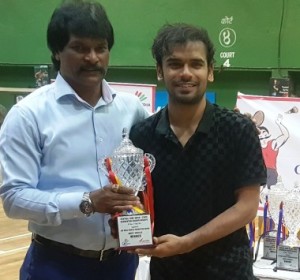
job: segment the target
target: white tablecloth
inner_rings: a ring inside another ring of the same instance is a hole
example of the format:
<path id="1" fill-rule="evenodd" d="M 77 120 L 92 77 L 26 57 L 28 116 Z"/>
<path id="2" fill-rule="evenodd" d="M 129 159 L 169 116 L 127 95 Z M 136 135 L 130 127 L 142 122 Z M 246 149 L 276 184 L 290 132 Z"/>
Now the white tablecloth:
<path id="1" fill-rule="evenodd" d="M 253 268 L 254 274 L 257 277 L 262 280 L 268 279 L 277 280 L 300 280 L 300 272 L 295 272 L 283 270 L 279 270 L 279 268 L 276 272 L 272 270 L 276 267 L 276 263 L 273 263 L 273 261 L 264 259 L 261 258 L 262 254 L 262 249 L 261 249 L 256 262 L 253 264 Z M 139 267 L 138 267 L 136 276 L 136 280 L 150 280 L 149 269 L 150 258 L 145 256 L 141 257 L 140 258 Z M 261 244 L 260 247 L 263 248 L 263 244 Z"/>
<path id="2" fill-rule="evenodd" d="M 150 280 L 149 266 L 150 262 L 150 258 L 145 256 L 139 258 L 139 264 L 136 275 L 136 279 L 134 280 Z"/>

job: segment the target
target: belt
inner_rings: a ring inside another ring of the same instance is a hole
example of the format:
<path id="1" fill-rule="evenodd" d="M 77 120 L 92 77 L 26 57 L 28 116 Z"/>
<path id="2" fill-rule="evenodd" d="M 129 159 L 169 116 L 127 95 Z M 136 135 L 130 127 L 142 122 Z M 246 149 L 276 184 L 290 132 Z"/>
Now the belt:
<path id="1" fill-rule="evenodd" d="M 112 249 L 96 251 L 90 250 L 83 250 L 75 247 L 71 245 L 69 245 L 55 241 L 48 239 L 36 234 L 33 234 L 32 239 L 32 240 L 38 244 L 48 247 L 55 248 L 63 252 L 79 256 L 88 258 L 97 259 L 100 261 L 103 261 L 108 260 L 123 253 L 127 252 L 123 251 Z"/>

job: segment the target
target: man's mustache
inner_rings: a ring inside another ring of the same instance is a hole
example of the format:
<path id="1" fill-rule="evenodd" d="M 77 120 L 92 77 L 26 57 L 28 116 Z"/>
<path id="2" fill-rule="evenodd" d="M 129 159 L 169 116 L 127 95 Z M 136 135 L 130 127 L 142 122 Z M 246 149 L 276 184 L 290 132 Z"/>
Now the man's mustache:
<path id="1" fill-rule="evenodd" d="M 95 66 L 91 67 L 83 67 L 79 70 L 81 71 L 94 72 L 98 72 L 104 76 L 105 76 L 107 71 L 106 70 L 105 68 L 98 66 Z"/>

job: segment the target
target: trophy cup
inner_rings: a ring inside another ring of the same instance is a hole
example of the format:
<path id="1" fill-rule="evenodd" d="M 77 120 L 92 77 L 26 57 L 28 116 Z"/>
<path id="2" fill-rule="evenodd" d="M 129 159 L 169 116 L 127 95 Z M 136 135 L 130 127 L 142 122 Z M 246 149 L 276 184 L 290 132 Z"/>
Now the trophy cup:
<path id="1" fill-rule="evenodd" d="M 278 181 L 277 181 L 276 185 L 272 185 L 269 190 L 267 195 L 268 197 L 268 209 L 269 215 L 273 221 L 273 225 L 270 232 L 265 236 L 264 243 L 264 258 L 269 259 L 276 260 L 276 251 L 281 239 L 281 228 L 282 220 L 280 220 L 280 206 L 286 194 L 286 190 L 282 182 L 281 177 L 278 177 Z"/>
<path id="2" fill-rule="evenodd" d="M 123 128 L 123 138 L 118 148 L 116 148 L 111 156 L 104 159 L 100 162 L 100 168 L 105 171 L 111 182 L 118 185 L 128 187 L 133 189 L 136 195 L 139 191 L 143 191 L 145 211 L 135 206 L 131 211 L 124 211 L 121 213 L 117 213 L 117 217 L 118 233 L 120 249 L 130 249 L 140 247 L 148 247 L 153 246 L 153 240 L 152 235 L 154 215 L 153 197 L 151 173 L 155 166 L 155 159 L 152 154 L 144 153 L 143 150 L 134 146 L 128 136 L 127 130 Z M 147 186 L 146 191 L 143 187 Z"/>
<path id="3" fill-rule="evenodd" d="M 269 191 L 268 196 L 269 205 L 268 210 L 271 218 L 274 224 L 272 228 L 274 230 L 270 232 L 270 236 L 277 236 L 277 231 L 282 229 L 278 229 L 279 219 L 279 215 L 280 205 L 284 198 L 287 192 L 286 191 L 282 182 L 278 180 L 277 184 L 271 187 Z"/>
<path id="4" fill-rule="evenodd" d="M 269 197 L 268 199 L 269 189 L 265 186 L 263 186 L 260 192 L 260 200 L 263 206 L 263 217 L 262 215 L 263 223 L 263 231 L 261 236 L 263 239 L 263 254 L 262 258 L 265 259 L 275 259 L 276 255 L 276 250 L 274 250 L 274 245 L 275 241 L 273 237 L 270 237 L 269 233 L 270 224 L 270 220 L 269 215 L 270 217 L 269 206 Z M 253 239 L 255 238 L 254 236 Z"/>
<path id="5" fill-rule="evenodd" d="M 283 243 L 284 245 L 292 247 L 300 247 L 300 241 L 297 236 L 297 231 L 300 227 L 300 188 L 296 185 L 293 189 L 289 191 L 289 192 L 286 196 L 283 201 L 284 203 L 284 222 L 289 232 L 289 236 L 288 237 Z"/>
<path id="6" fill-rule="evenodd" d="M 299 257 L 300 241 L 297 236 L 297 233 L 300 227 L 300 188 L 296 184 L 293 188 L 289 190 L 283 200 L 283 209 L 284 223 L 287 228 L 289 232 L 288 238 L 282 242 L 282 245 L 278 247 L 277 254 L 277 267 L 280 269 L 291 270 L 296 271 L 300 271 L 300 261 Z"/>

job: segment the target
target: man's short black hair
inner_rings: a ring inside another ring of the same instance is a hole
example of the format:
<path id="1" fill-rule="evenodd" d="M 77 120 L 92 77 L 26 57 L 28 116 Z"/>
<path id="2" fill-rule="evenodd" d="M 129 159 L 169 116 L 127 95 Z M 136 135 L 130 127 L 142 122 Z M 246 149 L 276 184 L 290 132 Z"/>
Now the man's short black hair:
<path id="1" fill-rule="evenodd" d="M 94 2 L 86 2 L 81 0 L 73 1 L 68 1 L 64 3 L 59 7 L 55 9 L 48 24 L 47 35 L 47 40 L 48 48 L 51 50 L 52 54 L 51 58 L 54 65 L 55 70 L 59 70 L 60 66 L 60 62 L 55 58 L 55 54 L 63 50 L 69 41 L 71 35 L 83 38 L 107 39 L 109 51 L 111 49 L 114 43 L 114 31 L 109 19 L 104 8 L 100 3 Z"/>
<path id="2" fill-rule="evenodd" d="M 174 24 L 166 24 L 159 30 L 155 39 L 152 46 L 152 54 L 156 61 L 158 65 L 162 66 L 162 61 L 164 57 L 171 54 L 175 46 L 180 45 L 184 45 L 190 42 L 200 41 L 204 43 L 207 51 L 207 63 L 210 67 L 214 62 L 214 55 L 215 51 L 214 46 L 208 35 L 206 29 L 183 23 L 176 23 Z"/>

